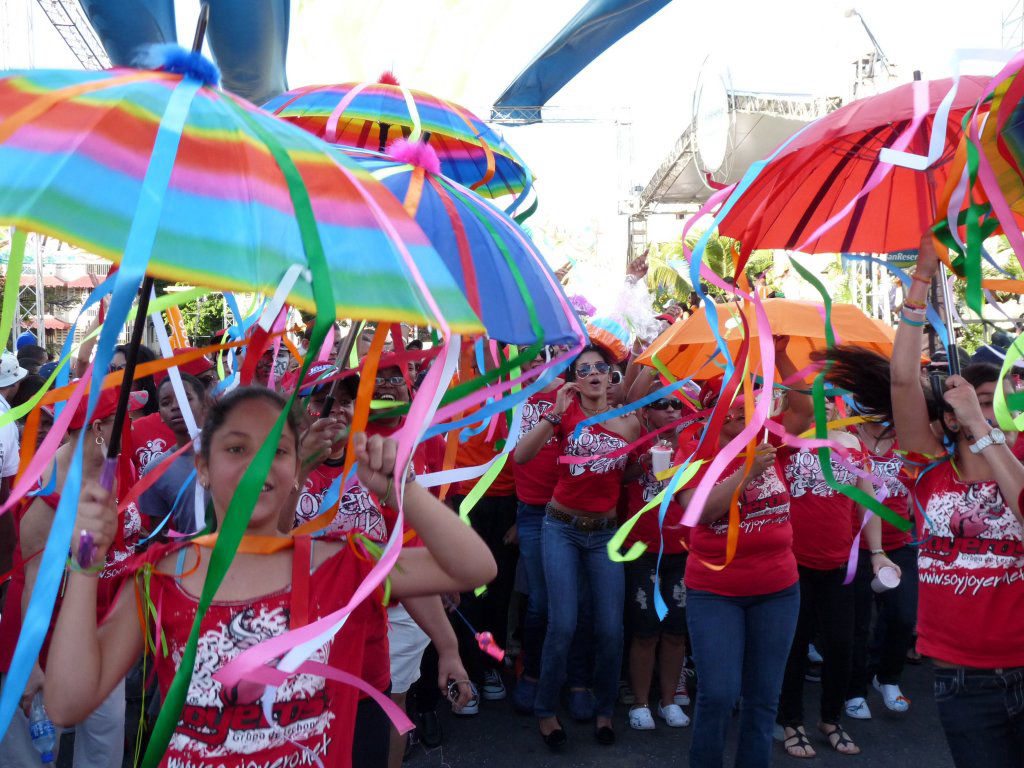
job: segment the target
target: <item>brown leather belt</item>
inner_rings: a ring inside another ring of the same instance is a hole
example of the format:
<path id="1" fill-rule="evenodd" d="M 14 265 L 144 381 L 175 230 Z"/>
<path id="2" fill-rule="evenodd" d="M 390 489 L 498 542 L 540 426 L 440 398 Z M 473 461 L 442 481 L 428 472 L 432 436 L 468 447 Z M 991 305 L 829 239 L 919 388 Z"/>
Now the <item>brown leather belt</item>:
<path id="1" fill-rule="evenodd" d="M 558 509 L 549 504 L 546 507 L 546 514 L 553 519 L 567 524 L 580 531 L 596 531 L 613 529 L 617 527 L 617 521 L 615 517 L 585 517 L 573 515 Z"/>

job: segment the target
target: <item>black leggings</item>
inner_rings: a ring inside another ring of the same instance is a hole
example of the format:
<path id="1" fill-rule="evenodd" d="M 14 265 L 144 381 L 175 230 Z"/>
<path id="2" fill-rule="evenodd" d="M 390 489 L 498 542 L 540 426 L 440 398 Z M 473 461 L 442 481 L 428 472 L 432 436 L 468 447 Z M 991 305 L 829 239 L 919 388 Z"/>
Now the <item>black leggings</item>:
<path id="1" fill-rule="evenodd" d="M 877 649 L 877 676 L 880 683 L 898 685 L 906 659 L 906 654 L 911 646 L 917 611 L 918 580 L 917 575 L 917 549 L 909 545 L 887 552 L 888 557 L 900 568 L 902 574 L 900 584 L 894 589 L 876 595 L 872 589 L 873 572 L 868 554 L 861 551 L 854 583 L 855 603 L 855 625 L 851 683 L 847 698 L 865 697 L 871 677 L 869 659 Z M 875 642 L 869 642 L 873 604 L 877 610 L 877 622 L 875 632 Z"/>
<path id="2" fill-rule="evenodd" d="M 803 724 L 803 687 L 807 661 L 807 648 L 817 626 L 821 641 L 819 649 L 823 657 L 820 717 L 823 723 L 838 724 L 844 707 L 851 672 L 854 622 L 853 586 L 843 584 L 847 568 L 824 571 L 798 566 L 801 603 L 797 627 L 785 672 L 779 705 L 778 722 L 784 726 L 795 727 Z"/>
<path id="3" fill-rule="evenodd" d="M 519 547 L 503 542 L 504 535 L 516 523 L 517 501 L 515 496 L 482 496 L 470 512 L 471 526 L 486 543 L 497 564 L 497 575 L 482 595 L 476 596 L 473 591 L 462 594 L 459 610 L 477 632 L 491 631 L 499 647 L 505 648 L 507 642 L 509 606 L 513 589 Z M 450 617 L 458 639 L 461 658 L 471 679 L 479 685 L 485 668 L 501 668 L 502 664 L 481 651 L 475 638 L 466 625 L 456 614 Z M 453 495 L 452 500 L 457 511 L 464 497 Z"/>
<path id="4" fill-rule="evenodd" d="M 388 756 L 390 744 L 390 721 L 380 704 L 368 697 L 359 700 L 355 721 L 355 728 L 352 751 L 352 768 L 387 768 Z M 385 695 L 390 695 L 390 686 L 384 691 Z"/>

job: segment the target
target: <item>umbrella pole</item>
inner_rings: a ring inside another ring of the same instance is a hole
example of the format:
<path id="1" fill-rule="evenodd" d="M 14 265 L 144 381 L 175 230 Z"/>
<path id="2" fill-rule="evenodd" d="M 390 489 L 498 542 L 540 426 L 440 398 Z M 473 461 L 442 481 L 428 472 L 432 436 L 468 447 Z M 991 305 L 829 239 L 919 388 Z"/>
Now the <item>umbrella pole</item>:
<path id="1" fill-rule="evenodd" d="M 349 356 L 361 329 L 362 321 L 353 320 L 353 323 L 338 359 L 338 365 L 339 369 L 345 366 Z M 336 379 L 333 383 L 319 415 L 319 419 L 327 418 L 330 414 L 336 402 L 336 389 L 339 383 L 340 379 Z"/>
<path id="2" fill-rule="evenodd" d="M 148 306 L 154 283 L 153 278 L 147 276 L 143 282 L 126 358 L 121 386 L 111 434 L 108 444 L 107 456 L 101 475 L 101 483 L 108 491 L 112 490 L 116 467 L 132 384 L 137 363 L 138 352 L 148 315 Z"/>
<path id="3" fill-rule="evenodd" d="M 125 356 L 126 362 L 110 439 L 108 443 L 107 456 L 101 474 L 101 483 L 108 491 L 112 491 L 125 420 L 137 362 L 137 358 L 148 314 L 148 307 L 154 286 L 154 279 L 147 275 L 143 281 L 138 302 L 137 311 L 127 352 Z M 201 50 L 209 19 L 210 7 L 205 1 L 201 6 L 193 42 L 192 51 L 197 53 Z"/>
<path id="4" fill-rule="evenodd" d="M 956 342 L 952 308 L 953 297 L 949 287 L 948 274 L 944 263 L 940 261 L 938 274 L 933 278 L 933 305 L 936 298 L 941 295 L 943 306 L 943 315 L 942 319 L 947 329 L 949 345 L 947 351 L 948 368 L 951 375 L 960 375 L 959 349 Z M 932 214 L 932 222 L 937 216 L 937 203 L 935 198 L 933 174 L 929 168 L 926 174 L 930 206 Z M 934 283 L 935 279 L 939 281 L 938 291 Z"/>

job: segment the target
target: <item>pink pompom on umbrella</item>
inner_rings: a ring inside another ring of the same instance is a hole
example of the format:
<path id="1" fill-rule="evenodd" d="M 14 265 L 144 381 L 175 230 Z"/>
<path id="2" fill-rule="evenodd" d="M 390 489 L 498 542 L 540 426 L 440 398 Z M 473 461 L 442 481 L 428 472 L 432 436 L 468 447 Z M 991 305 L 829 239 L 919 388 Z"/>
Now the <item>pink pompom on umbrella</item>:
<path id="1" fill-rule="evenodd" d="M 430 173 L 437 175 L 441 173 L 440 161 L 436 152 L 428 143 L 420 141 L 410 141 L 403 138 L 393 142 L 388 146 L 387 154 L 397 161 L 421 168 Z"/>
<path id="2" fill-rule="evenodd" d="M 400 84 L 396 76 L 390 71 L 384 71 L 380 76 L 378 80 L 378 84 L 392 85 L 396 86 Z"/>

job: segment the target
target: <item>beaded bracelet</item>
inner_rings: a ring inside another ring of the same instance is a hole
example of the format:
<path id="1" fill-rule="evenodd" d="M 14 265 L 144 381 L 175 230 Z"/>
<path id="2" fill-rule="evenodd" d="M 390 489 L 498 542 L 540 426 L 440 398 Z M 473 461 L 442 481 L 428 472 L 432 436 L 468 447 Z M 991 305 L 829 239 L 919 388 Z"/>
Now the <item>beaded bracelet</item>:
<path id="1" fill-rule="evenodd" d="M 903 302 L 904 307 L 918 310 L 925 311 L 927 306 L 924 302 L 920 303 L 912 301 L 908 299 Z"/>
<path id="2" fill-rule="evenodd" d="M 101 562 L 100 564 L 86 568 L 84 568 L 78 564 L 77 560 L 72 556 L 68 556 L 67 566 L 68 570 L 85 575 L 90 576 L 98 575 L 105 567 L 105 563 Z"/>
<path id="3" fill-rule="evenodd" d="M 916 271 L 912 276 L 912 281 L 920 282 L 930 286 L 931 283 L 931 278 L 925 278 L 916 274 Z"/>

